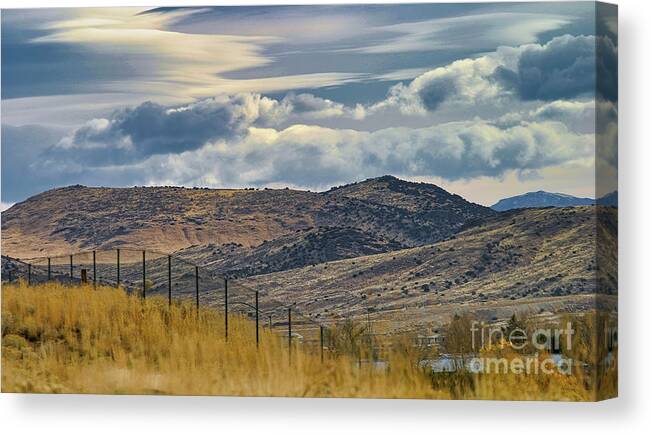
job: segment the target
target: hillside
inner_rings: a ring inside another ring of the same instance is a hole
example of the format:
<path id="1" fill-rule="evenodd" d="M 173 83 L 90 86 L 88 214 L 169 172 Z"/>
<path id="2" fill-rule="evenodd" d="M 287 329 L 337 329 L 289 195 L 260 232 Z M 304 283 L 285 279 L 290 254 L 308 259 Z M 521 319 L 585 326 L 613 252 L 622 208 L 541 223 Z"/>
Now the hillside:
<path id="1" fill-rule="evenodd" d="M 167 252 L 211 244 L 226 249 L 231 245 L 253 248 L 281 237 L 313 234 L 309 229 L 350 228 L 363 232 L 373 245 L 384 244 L 388 250 L 396 246 L 417 246 L 442 240 L 472 222 L 495 215 L 491 209 L 466 201 L 433 185 L 407 182 L 393 177 L 385 176 L 319 193 L 287 189 L 208 189 L 169 187 L 110 188 L 75 186 L 50 190 L 15 205 L 2 213 L 2 254 L 19 257 L 62 254 L 80 250 L 105 249 L 123 246 L 142 246 Z M 361 254 L 373 252 L 362 249 Z"/>
<path id="2" fill-rule="evenodd" d="M 297 268 L 347 258 L 351 258 L 398 250 L 406 247 L 397 242 L 378 237 L 355 228 L 347 227 L 322 227 L 320 228 L 309 228 L 265 242 L 255 247 L 247 247 L 231 244 L 219 246 L 214 244 L 196 246 L 177 252 L 179 257 L 195 262 L 207 267 L 212 271 L 234 278 L 256 275 Z"/>
<path id="3" fill-rule="evenodd" d="M 600 205 L 617 207 L 618 205 L 618 190 L 611 192 L 597 199 L 597 203 Z"/>
<path id="4" fill-rule="evenodd" d="M 226 275 L 261 292 L 263 307 L 273 299 L 296 304 L 300 311 L 323 321 L 370 314 L 378 321 L 391 317 L 391 328 L 441 324 L 455 310 L 472 309 L 488 319 L 509 317 L 515 309 L 541 312 L 584 311 L 594 307 L 596 290 L 607 295 L 599 301 L 606 304 L 617 288 L 616 247 L 617 209 L 596 206 L 518 209 L 500 213 L 468 202 L 433 185 L 401 181 L 393 177 L 381 177 L 319 193 L 291 190 L 219 190 L 172 188 L 168 187 L 117 189 L 74 187 L 53 190 L 19 203 L 3 214 L 3 254 L 17 257 L 47 252 L 139 245 L 168 252 L 177 249 L 176 256 L 202 266 L 202 303 L 219 304 L 222 283 L 218 275 Z M 152 294 L 167 292 L 167 257 L 150 257 L 147 268 Z M 194 286 L 194 266 L 176 266 L 174 274 L 174 293 L 191 297 Z M 123 257 L 122 280 L 138 289 L 141 275 L 139 253 L 135 253 L 130 266 Z M 115 276 L 111 268 L 99 272 L 101 276 Z"/>
<path id="5" fill-rule="evenodd" d="M 503 211 L 515 209 L 526 208 L 555 207 L 565 207 L 594 205 L 596 200 L 589 198 L 582 198 L 560 193 L 553 193 L 541 191 L 531 192 L 520 195 L 502 199 L 490 207 L 497 211 Z"/>
<path id="6" fill-rule="evenodd" d="M 453 312 L 471 308 L 488 319 L 507 316 L 515 310 L 556 311 L 581 311 L 594 307 L 594 294 L 596 290 L 597 251 L 600 247 L 600 290 L 607 294 L 616 294 L 616 263 L 612 246 L 616 238 L 616 212 L 607 208 L 600 213 L 598 238 L 596 230 L 596 215 L 593 207 L 575 207 L 519 210 L 503 214 L 438 243 L 387 253 L 321 264 L 316 266 L 257 276 L 245 280 L 251 287 L 273 289 L 277 299 L 297 301 L 300 308 L 323 320 L 333 316 L 364 315 L 369 311 L 378 319 L 390 317 L 397 328 L 402 317 L 402 326 L 441 322 Z"/>

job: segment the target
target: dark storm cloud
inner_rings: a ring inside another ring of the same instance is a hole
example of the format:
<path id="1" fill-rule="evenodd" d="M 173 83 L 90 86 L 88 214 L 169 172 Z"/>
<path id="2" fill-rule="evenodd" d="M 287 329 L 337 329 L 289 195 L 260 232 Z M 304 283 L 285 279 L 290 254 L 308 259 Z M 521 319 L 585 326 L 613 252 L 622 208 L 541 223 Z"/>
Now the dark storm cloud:
<path id="1" fill-rule="evenodd" d="M 429 83 L 420 90 L 419 95 L 425 108 L 429 111 L 433 111 L 437 109 L 442 102 L 457 91 L 457 86 L 454 80 L 450 78 L 446 78 L 444 79 Z"/>
<path id="2" fill-rule="evenodd" d="M 513 106 L 519 103 L 593 98 L 597 96 L 612 101 L 617 100 L 617 48 L 611 39 L 606 37 L 564 35 L 552 39 L 545 44 L 528 44 L 517 47 L 500 47 L 494 52 L 475 58 L 460 59 L 447 65 L 433 69 L 417 77 L 408 84 L 400 83 L 391 88 L 386 98 L 370 107 L 370 112 L 396 108 L 406 114 L 434 112 L 440 110 L 446 102 L 471 111 L 479 103 L 488 104 L 496 108 Z"/>
<path id="3" fill-rule="evenodd" d="M 585 93 L 593 91 L 596 82 L 595 67 L 595 41 L 593 37 L 572 37 L 568 35 L 553 40 L 544 46 L 527 48 L 522 52 L 519 60 L 517 73 L 519 94 L 524 99 L 553 100 L 561 98 L 570 98 Z"/>
<path id="4" fill-rule="evenodd" d="M 616 39 L 614 40 L 607 36 L 597 38 L 597 67 L 597 81 L 596 88 L 599 96 L 606 100 L 614 102 L 618 102 L 618 52 L 616 44 Z"/>
<path id="5" fill-rule="evenodd" d="M 559 99 L 567 99 L 595 92 L 599 75 L 601 85 L 598 90 L 603 97 L 611 100 L 616 99 L 617 73 L 617 48 L 609 38 L 597 38 L 593 36 L 564 36 L 555 38 L 545 45 L 525 45 L 520 54 L 516 70 L 511 70 L 504 66 L 497 67 L 494 77 L 506 87 L 515 90 L 521 99 L 549 101 Z"/>
<path id="6" fill-rule="evenodd" d="M 122 164 L 140 161 L 152 155 L 183 152 L 197 149 L 210 141 L 231 139 L 246 132 L 247 127 L 254 125 L 263 126 L 282 116 L 282 109 L 277 101 L 255 94 L 239 94 L 231 96 L 223 96 L 202 100 L 189 105 L 178 107 L 167 107 L 151 102 L 147 102 L 133 108 L 127 108 L 116 112 L 108 119 L 93 119 L 62 140 L 50 150 L 49 157 L 55 160 L 66 160 L 70 159 L 90 164 Z"/>
<path id="7" fill-rule="evenodd" d="M 219 141 L 233 141 L 245 135 L 250 127 L 276 127 L 289 119 L 300 122 L 306 120 L 346 117 L 357 120 L 364 116 L 363 106 L 350 108 L 342 104 L 308 94 L 289 94 L 280 101 L 254 93 L 241 93 L 233 95 L 222 95 L 182 106 L 165 106 L 151 102 L 147 102 L 132 108 L 126 108 L 115 112 L 108 118 L 94 119 L 84 124 L 47 151 L 47 159 L 53 161 L 73 162 L 94 165 L 116 165 L 137 163 L 153 155 L 177 154 L 198 149 L 208 143 Z"/>

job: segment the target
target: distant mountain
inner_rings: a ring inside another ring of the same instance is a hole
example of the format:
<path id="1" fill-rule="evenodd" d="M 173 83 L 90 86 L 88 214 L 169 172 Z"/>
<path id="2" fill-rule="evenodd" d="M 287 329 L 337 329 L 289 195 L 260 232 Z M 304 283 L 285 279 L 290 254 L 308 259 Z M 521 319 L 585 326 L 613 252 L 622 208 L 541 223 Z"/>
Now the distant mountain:
<path id="1" fill-rule="evenodd" d="M 582 198 L 560 193 L 553 193 L 541 191 L 531 192 L 520 195 L 502 199 L 490 207 L 494 210 L 499 211 L 504 211 L 513 209 L 528 208 L 555 207 L 566 207 L 577 206 L 594 205 L 596 200 L 589 198 Z"/>
<path id="2" fill-rule="evenodd" d="M 597 199 L 597 203 L 600 205 L 610 206 L 614 206 L 617 207 L 618 205 L 618 191 L 614 191 L 601 197 Z"/>

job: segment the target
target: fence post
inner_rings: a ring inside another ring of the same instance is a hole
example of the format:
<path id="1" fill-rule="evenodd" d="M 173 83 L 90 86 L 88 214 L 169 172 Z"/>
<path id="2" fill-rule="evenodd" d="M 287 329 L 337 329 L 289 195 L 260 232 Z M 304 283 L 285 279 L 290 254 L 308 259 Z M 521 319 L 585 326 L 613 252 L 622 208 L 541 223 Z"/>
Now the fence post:
<path id="1" fill-rule="evenodd" d="M 290 363 L 291 363 L 292 339 L 292 322 L 291 311 L 291 307 L 289 307 L 288 310 L 288 346 L 290 359 Z"/>
<path id="2" fill-rule="evenodd" d="M 198 312 L 199 306 L 199 267 L 197 266 L 195 266 L 195 281 L 196 301 L 196 306 Z"/>
<path id="3" fill-rule="evenodd" d="M 144 300 L 146 297 L 146 252 L 144 249 L 142 252 L 142 276 L 143 280 L 142 289 L 142 296 Z"/>
<path id="4" fill-rule="evenodd" d="M 224 277 L 224 306 L 225 328 L 225 336 L 226 342 L 228 339 L 228 279 Z"/>
<path id="5" fill-rule="evenodd" d="M 50 281 L 51 279 L 51 259 L 52 258 L 48 257 L 47 262 L 47 280 Z"/>
<path id="6" fill-rule="evenodd" d="M 70 255 L 70 279 L 72 282 L 73 278 L 73 255 Z"/>
<path id="7" fill-rule="evenodd" d="M 171 306 L 172 282 L 171 265 L 171 255 L 168 255 L 168 306 Z"/>
<path id="8" fill-rule="evenodd" d="M 97 278 L 96 259 L 96 252 L 94 249 L 93 254 L 93 282 L 95 288 L 97 283 Z"/>
<path id="9" fill-rule="evenodd" d="M 260 346 L 259 345 L 259 292 L 255 290 L 255 312 L 256 332 L 256 347 Z"/>
<path id="10" fill-rule="evenodd" d="M 117 273 L 116 282 L 117 287 L 121 286 L 120 285 L 120 248 L 116 249 L 117 258 L 116 259 L 116 269 Z"/>
<path id="11" fill-rule="evenodd" d="M 32 266 L 30 262 L 28 265 L 28 286 L 31 286 L 31 270 Z"/>
<path id="12" fill-rule="evenodd" d="M 324 330 L 323 326 L 320 325 L 320 353 L 321 363 L 323 363 L 324 359 Z"/>
<path id="13" fill-rule="evenodd" d="M 272 315 L 270 315 L 268 316 L 269 324 L 269 330 L 272 331 Z"/>

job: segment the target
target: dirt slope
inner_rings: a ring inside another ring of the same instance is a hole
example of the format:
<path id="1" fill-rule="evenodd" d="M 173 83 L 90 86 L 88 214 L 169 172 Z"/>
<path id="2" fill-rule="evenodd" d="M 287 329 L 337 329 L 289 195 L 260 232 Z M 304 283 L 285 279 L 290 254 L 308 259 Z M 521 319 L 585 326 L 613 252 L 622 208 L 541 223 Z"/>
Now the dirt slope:
<path id="1" fill-rule="evenodd" d="M 368 234 L 371 240 L 386 240 L 399 246 L 418 246 L 448 237 L 470 222 L 497 214 L 488 208 L 468 202 L 433 185 L 407 182 L 391 177 L 382 177 L 320 193 L 286 189 L 251 190 L 195 189 L 171 187 L 99 188 L 74 186 L 47 191 L 15 205 L 2 213 L 2 254 L 21 257 L 62 254 L 80 250 L 113 248 L 119 246 L 138 246 L 170 252 L 198 245 L 218 245 L 234 244 L 250 247 L 306 229 L 324 227 L 353 228 Z"/>

